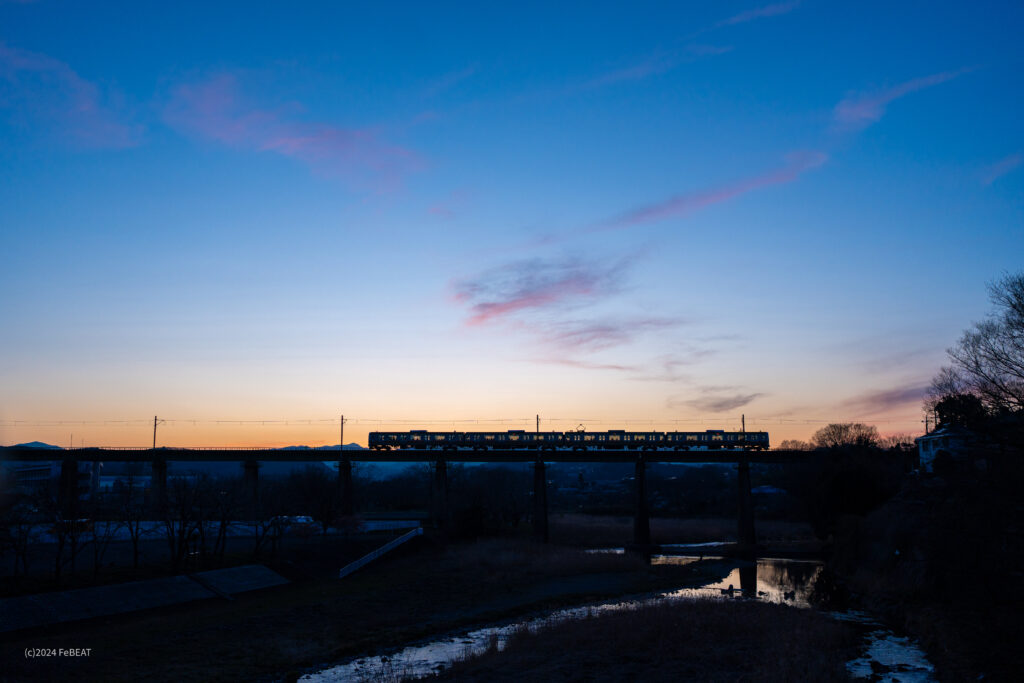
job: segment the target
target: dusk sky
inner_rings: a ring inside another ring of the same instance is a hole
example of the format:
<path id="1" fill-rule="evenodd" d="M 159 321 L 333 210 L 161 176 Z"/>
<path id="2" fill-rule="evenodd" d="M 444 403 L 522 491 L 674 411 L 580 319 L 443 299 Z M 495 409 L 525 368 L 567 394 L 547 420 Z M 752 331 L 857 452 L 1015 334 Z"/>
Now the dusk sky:
<path id="1" fill-rule="evenodd" d="M 985 283 L 1024 266 L 1024 5 L 1018 2 L 751 2 L 579 5 L 376 3 L 102 3 L 0 1 L 0 446 L 34 440 L 75 445 L 150 445 L 153 414 L 164 418 L 159 445 L 336 445 L 339 413 L 349 417 L 344 440 L 364 443 L 373 428 L 532 428 L 537 413 L 545 429 L 692 429 L 765 428 L 774 440 L 805 438 L 828 421 L 864 421 L 885 433 L 922 431 L 921 397 L 951 344 L 989 309 Z"/>

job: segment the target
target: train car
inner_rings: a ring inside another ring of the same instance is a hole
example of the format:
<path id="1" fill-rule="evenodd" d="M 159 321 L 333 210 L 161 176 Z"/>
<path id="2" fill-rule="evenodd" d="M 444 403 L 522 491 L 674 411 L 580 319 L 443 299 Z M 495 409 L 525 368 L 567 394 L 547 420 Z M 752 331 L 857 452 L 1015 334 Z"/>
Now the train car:
<path id="1" fill-rule="evenodd" d="M 768 432 L 728 432 L 724 430 L 707 430 L 703 432 L 670 432 L 665 434 L 665 446 L 670 449 L 679 451 L 700 450 L 766 450 L 769 446 Z"/>
<path id="2" fill-rule="evenodd" d="M 408 432 L 370 432 L 369 437 L 369 449 L 374 450 L 391 450 L 408 449 L 431 450 L 474 450 L 478 451 L 528 449 L 554 450 L 562 446 L 564 434 L 557 432 L 528 432 L 524 430 L 509 430 L 505 432 L 432 432 L 424 430 L 413 430 Z"/>
<path id="3" fill-rule="evenodd" d="M 529 432 L 525 430 L 509 430 L 505 432 L 433 432 L 425 430 L 414 430 L 406 432 L 370 432 L 369 447 L 373 450 L 391 450 L 408 449 L 453 451 L 460 450 L 516 450 L 520 449 L 554 451 L 559 450 L 587 451 L 592 450 L 686 451 L 695 450 L 765 450 L 770 447 L 768 432 L 730 432 L 723 430 L 707 430 L 703 432 L 667 432 L 612 430 L 601 432 L 574 431 L 570 432 Z"/>

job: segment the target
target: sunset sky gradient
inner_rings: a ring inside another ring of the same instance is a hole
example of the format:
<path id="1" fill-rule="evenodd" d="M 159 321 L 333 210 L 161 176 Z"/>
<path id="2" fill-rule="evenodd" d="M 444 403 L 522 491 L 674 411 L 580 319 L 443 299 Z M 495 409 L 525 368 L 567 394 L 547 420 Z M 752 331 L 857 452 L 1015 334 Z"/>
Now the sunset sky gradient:
<path id="1" fill-rule="evenodd" d="M 35 440 L 62 445 L 149 445 L 158 414 L 161 446 L 337 444 L 340 413 L 351 419 L 344 440 L 365 443 L 369 429 L 530 429 L 538 413 L 545 428 L 733 429 L 745 413 L 748 428 L 768 429 L 773 439 L 804 438 L 828 421 L 865 421 L 885 433 L 922 431 L 922 394 L 962 330 L 986 315 L 986 282 L 1024 267 L 1023 5 L 1014 2 L 934 3 L 743 2 L 646 4 L 436 4 L 63 2 L 0 2 L 0 446 Z"/>

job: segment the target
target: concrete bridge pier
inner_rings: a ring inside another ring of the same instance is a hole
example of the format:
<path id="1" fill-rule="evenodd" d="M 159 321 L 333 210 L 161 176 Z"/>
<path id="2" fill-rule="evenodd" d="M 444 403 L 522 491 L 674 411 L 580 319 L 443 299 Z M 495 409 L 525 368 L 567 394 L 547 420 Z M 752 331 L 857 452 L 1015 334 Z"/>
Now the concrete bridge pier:
<path id="1" fill-rule="evenodd" d="M 352 475 L 352 463 L 351 458 L 347 456 L 338 461 L 338 485 L 340 500 L 340 512 L 343 517 L 351 517 L 354 513 L 353 482 Z"/>
<path id="2" fill-rule="evenodd" d="M 243 482 L 245 494 L 248 498 L 248 502 L 251 514 L 256 516 L 259 512 L 259 461 L 251 460 L 243 462 Z"/>
<path id="3" fill-rule="evenodd" d="M 78 489 L 77 485 L 78 475 L 78 460 L 67 458 L 62 461 L 59 480 L 58 505 L 62 519 L 77 519 Z"/>
<path id="4" fill-rule="evenodd" d="M 153 509 L 161 514 L 167 504 L 167 476 L 168 468 L 167 461 L 162 459 L 154 459 L 151 464 L 152 471 L 151 486 L 151 502 Z"/>
<path id="5" fill-rule="evenodd" d="M 651 544 L 651 540 L 646 485 L 646 461 L 643 455 L 637 457 L 635 464 L 635 504 L 633 545 L 638 549 L 647 549 Z"/>
<path id="6" fill-rule="evenodd" d="M 737 538 L 740 545 L 752 550 L 756 543 L 756 538 L 750 475 L 750 461 L 744 460 L 738 463 L 738 529 Z"/>
<path id="7" fill-rule="evenodd" d="M 757 564 L 752 562 L 747 566 L 741 566 L 739 569 L 740 583 L 740 587 L 745 597 L 757 597 Z"/>
<path id="8" fill-rule="evenodd" d="M 447 462 L 443 459 L 439 459 L 434 463 L 433 470 L 431 501 L 431 514 L 435 528 L 445 530 L 448 525 L 448 491 Z"/>
<path id="9" fill-rule="evenodd" d="M 547 493 L 546 464 L 539 459 L 534 463 L 533 492 L 533 534 L 535 539 L 545 543 L 549 541 L 548 518 Z"/>

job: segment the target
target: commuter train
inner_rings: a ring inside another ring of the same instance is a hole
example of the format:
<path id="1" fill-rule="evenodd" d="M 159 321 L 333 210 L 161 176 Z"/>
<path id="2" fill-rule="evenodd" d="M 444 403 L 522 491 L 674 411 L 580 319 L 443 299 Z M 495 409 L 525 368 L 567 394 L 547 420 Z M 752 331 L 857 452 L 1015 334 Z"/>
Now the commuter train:
<path id="1" fill-rule="evenodd" d="M 765 450 L 769 448 L 769 436 L 767 432 L 735 432 L 720 430 L 707 430 L 703 432 L 660 432 L 613 430 L 602 432 L 572 431 L 568 432 L 530 432 L 523 430 L 510 430 L 506 432 L 436 432 L 424 430 L 414 430 L 406 432 L 369 432 L 369 447 L 373 450 L 391 450 L 410 449 L 450 451 L 465 450 L 483 451 L 490 450 L 569 450 L 573 451 L 606 450 L 684 451 L 699 450 Z"/>

